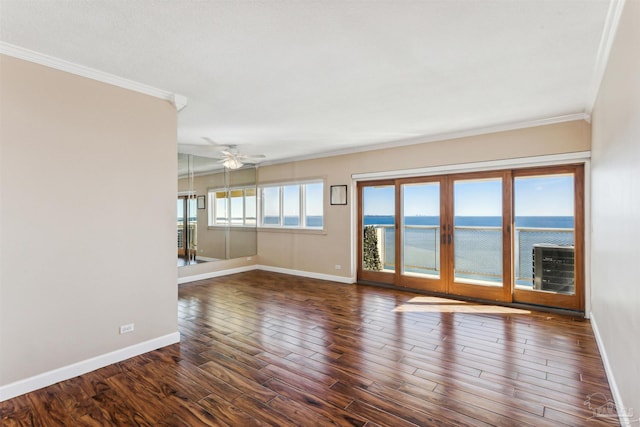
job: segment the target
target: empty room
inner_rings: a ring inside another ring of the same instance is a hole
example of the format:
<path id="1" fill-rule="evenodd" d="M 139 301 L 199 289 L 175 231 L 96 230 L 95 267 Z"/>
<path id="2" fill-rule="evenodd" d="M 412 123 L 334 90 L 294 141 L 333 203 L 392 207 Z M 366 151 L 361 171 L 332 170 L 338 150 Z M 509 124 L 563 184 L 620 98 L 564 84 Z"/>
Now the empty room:
<path id="1" fill-rule="evenodd" d="M 5 426 L 172 426 L 323 425 L 390 426 L 633 426 L 640 423 L 640 191 L 640 0 L 544 0 L 219 1 L 0 0 L 0 421 Z"/>

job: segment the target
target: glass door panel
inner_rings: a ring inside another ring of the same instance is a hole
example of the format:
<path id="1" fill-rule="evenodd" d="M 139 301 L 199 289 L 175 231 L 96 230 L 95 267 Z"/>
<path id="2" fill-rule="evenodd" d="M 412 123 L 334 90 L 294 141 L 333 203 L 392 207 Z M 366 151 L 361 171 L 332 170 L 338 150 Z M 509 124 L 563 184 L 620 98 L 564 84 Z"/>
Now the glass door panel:
<path id="1" fill-rule="evenodd" d="M 501 178 L 486 178 L 484 179 L 473 179 L 455 180 L 453 184 L 454 200 L 454 228 L 453 232 L 454 266 L 454 281 L 473 285 L 503 287 L 503 210 L 502 199 L 503 191 Z"/>
<path id="2" fill-rule="evenodd" d="M 186 233 L 185 229 L 186 221 L 185 205 L 184 198 L 177 198 L 177 244 L 178 256 L 185 256 L 186 237 Z"/>
<path id="3" fill-rule="evenodd" d="M 360 187 L 361 206 L 360 233 L 360 274 L 364 280 L 379 281 L 385 283 L 394 283 L 396 268 L 396 193 L 394 184 L 369 185 Z"/>
<path id="4" fill-rule="evenodd" d="M 440 279 L 441 275 L 440 244 L 440 182 L 429 182 L 427 183 L 415 183 L 402 185 L 402 273 L 406 275 L 436 279 Z"/>
<path id="5" fill-rule="evenodd" d="M 515 248 L 515 286 L 520 289 L 571 294 L 575 294 L 574 259 L 574 185 L 574 179 L 572 174 L 519 177 L 514 178 Z"/>
<path id="6" fill-rule="evenodd" d="M 583 172 L 581 167 L 570 166 L 562 168 L 529 170 L 518 173 L 514 178 L 513 194 L 514 212 L 514 301 L 579 310 L 584 309 L 583 286 L 583 235 L 584 231 L 583 202 Z"/>
<path id="7" fill-rule="evenodd" d="M 187 233 L 186 235 L 187 239 L 186 244 L 187 255 L 189 259 L 195 261 L 197 254 L 197 200 L 195 195 L 186 199 L 188 224 L 187 225 Z"/>

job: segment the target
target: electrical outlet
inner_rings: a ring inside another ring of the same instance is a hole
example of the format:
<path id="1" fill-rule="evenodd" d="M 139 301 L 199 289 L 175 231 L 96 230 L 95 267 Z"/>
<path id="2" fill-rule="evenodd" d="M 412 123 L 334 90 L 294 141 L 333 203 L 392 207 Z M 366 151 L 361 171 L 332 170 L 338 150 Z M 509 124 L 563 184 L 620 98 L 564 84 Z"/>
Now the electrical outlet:
<path id="1" fill-rule="evenodd" d="M 124 334 L 129 333 L 134 331 L 134 323 L 130 323 L 132 324 L 121 325 L 119 331 L 120 329 L 120 334 Z"/>
<path id="2" fill-rule="evenodd" d="M 342 267 L 340 266 L 342 265 L 336 264 L 335 266 L 335 270 L 341 270 Z"/>

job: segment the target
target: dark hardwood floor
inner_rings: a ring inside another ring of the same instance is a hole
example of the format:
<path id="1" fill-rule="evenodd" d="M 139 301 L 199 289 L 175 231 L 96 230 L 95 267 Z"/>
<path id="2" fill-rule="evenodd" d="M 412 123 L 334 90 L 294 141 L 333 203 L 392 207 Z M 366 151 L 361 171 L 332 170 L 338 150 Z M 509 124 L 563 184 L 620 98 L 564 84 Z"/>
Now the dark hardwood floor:
<path id="1" fill-rule="evenodd" d="M 611 394 L 589 322 L 577 318 L 455 301 L 373 287 L 349 285 L 257 271 L 182 285 L 179 292 L 179 324 L 182 342 L 1 403 L 3 426 L 99 426 L 112 425 L 175 426 L 228 425 L 233 426 L 274 425 L 441 426 L 448 425 L 485 426 L 585 426 L 618 425 L 616 418 L 593 417 L 595 409 L 607 404 Z"/>

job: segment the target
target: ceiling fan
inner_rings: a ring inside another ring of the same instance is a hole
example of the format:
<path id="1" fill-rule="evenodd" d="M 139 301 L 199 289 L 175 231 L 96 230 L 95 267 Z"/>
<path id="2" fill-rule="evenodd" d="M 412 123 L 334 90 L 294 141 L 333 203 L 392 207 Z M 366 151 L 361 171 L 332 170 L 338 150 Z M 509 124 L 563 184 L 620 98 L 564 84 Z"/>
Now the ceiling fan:
<path id="1" fill-rule="evenodd" d="M 241 167 L 245 164 L 253 164 L 257 163 L 261 159 L 265 158 L 266 156 L 262 154 L 257 154 L 253 155 L 245 154 L 240 153 L 236 145 L 228 145 L 227 148 L 220 151 L 220 156 L 216 158 L 218 158 L 225 168 L 232 169 L 237 169 Z"/>
<path id="2" fill-rule="evenodd" d="M 216 159 L 226 168 L 231 169 L 238 169 L 247 164 L 255 164 L 266 157 L 264 154 L 245 154 L 240 152 L 237 145 L 223 145 L 219 144 L 207 137 L 203 137 L 204 140 L 207 141 L 208 145 L 196 144 L 180 144 L 179 152 Z"/>

